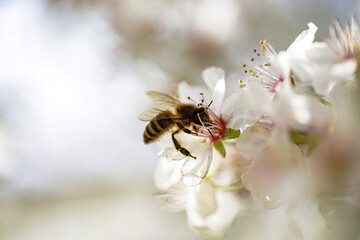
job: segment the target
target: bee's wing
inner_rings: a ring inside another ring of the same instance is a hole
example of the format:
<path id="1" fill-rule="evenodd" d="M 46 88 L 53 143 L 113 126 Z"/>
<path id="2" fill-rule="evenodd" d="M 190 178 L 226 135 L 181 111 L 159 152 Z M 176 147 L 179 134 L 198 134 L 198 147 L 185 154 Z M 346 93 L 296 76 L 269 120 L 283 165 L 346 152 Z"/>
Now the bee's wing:
<path id="1" fill-rule="evenodd" d="M 165 110 L 174 107 L 182 103 L 180 101 L 166 94 L 160 92 L 154 91 L 146 91 L 147 95 L 152 99 L 157 108 Z"/>
<path id="2" fill-rule="evenodd" d="M 156 108 L 153 108 L 149 109 L 141 113 L 138 117 L 139 120 L 144 121 L 150 121 L 158 115 L 162 110 Z"/>

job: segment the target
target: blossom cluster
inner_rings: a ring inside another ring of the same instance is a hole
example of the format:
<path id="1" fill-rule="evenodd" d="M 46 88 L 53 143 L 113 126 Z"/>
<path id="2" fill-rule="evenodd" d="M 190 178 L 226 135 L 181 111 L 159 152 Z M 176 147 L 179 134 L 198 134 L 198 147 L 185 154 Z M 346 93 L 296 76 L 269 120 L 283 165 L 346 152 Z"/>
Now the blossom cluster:
<path id="1" fill-rule="evenodd" d="M 255 56 L 249 63 L 242 66 L 245 77 L 239 81 L 239 88 L 232 91 L 226 89 L 225 71 L 217 67 L 210 67 L 204 70 L 202 76 L 206 86 L 192 86 L 183 81 L 178 86 L 178 97 L 181 102 L 196 102 L 208 108 L 211 125 L 201 124 L 197 130 L 204 134 L 190 134 L 183 132 L 177 133 L 177 139 L 184 148 L 188 149 L 192 156 L 187 156 L 176 150 L 171 134 L 165 134 L 159 141 L 159 159 L 154 175 L 157 192 L 156 197 L 163 208 L 172 211 L 186 211 L 189 226 L 201 235 L 213 237 L 222 237 L 235 220 L 247 209 L 253 209 L 259 206 L 265 211 L 272 209 L 281 209 L 291 227 L 282 231 L 295 235 L 300 239 L 324 239 L 336 229 L 331 215 L 337 212 L 337 207 L 327 203 L 337 201 L 344 201 L 360 214 L 360 150 L 358 144 L 360 112 L 358 106 L 360 98 L 359 78 L 360 52 L 360 33 L 354 17 L 343 26 L 336 20 L 331 24 L 328 38 L 323 41 L 314 41 L 317 28 L 315 24 L 309 23 L 308 28 L 299 35 L 286 51 L 276 52 L 267 40 L 260 41 L 260 50 L 254 50 Z M 301 219 L 294 217 L 294 213 L 305 211 L 307 215 Z"/>

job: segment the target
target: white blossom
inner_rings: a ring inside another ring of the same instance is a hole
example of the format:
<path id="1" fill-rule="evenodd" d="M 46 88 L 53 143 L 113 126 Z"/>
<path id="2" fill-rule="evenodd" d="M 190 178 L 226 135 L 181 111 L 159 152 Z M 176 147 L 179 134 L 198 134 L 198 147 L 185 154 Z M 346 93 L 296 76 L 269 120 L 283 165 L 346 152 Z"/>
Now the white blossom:
<path id="1" fill-rule="evenodd" d="M 232 94 L 224 102 L 225 90 L 225 71 L 219 68 L 211 67 L 203 71 L 203 78 L 208 87 L 206 88 L 199 86 L 191 86 L 184 82 L 179 85 L 179 94 L 180 100 L 185 101 L 191 94 L 191 98 L 195 103 L 197 99 L 200 103 L 204 97 L 205 105 L 210 103 L 206 100 L 210 95 L 213 101 L 209 109 L 209 113 L 212 120 L 213 126 L 209 127 L 209 130 L 204 129 L 199 136 L 195 136 L 182 133 L 177 134 L 176 137 L 184 148 L 188 149 L 195 158 L 185 156 L 176 150 L 170 137 L 165 137 L 160 141 L 159 146 L 160 150 L 159 154 L 160 158 L 164 158 L 168 161 L 181 161 L 181 166 L 177 171 L 181 172 L 182 178 L 185 184 L 190 185 L 195 185 L 200 183 L 206 176 L 212 163 L 214 147 L 218 150 L 214 145 L 218 141 L 226 140 L 226 133 L 229 128 L 234 130 L 243 129 L 260 119 L 263 113 L 262 108 L 257 107 L 258 105 L 262 106 L 269 102 L 269 97 L 264 89 L 259 85 L 255 83 Z"/>
<path id="2" fill-rule="evenodd" d="M 248 69 L 245 70 L 245 73 L 249 73 L 252 80 L 259 80 L 271 93 L 276 93 L 278 89 L 281 82 L 288 81 L 290 80 L 291 63 L 291 59 L 302 53 L 302 52 L 312 44 L 317 27 L 312 23 L 308 23 L 309 29 L 302 32 L 294 41 L 289 47 L 286 51 L 281 51 L 277 53 L 270 43 L 266 40 L 260 41 L 261 46 L 261 50 L 258 54 L 254 49 L 258 59 L 253 58 L 250 60 L 255 62 L 254 66 L 252 66 Z M 240 85 L 242 82 L 240 80 Z M 243 66 L 246 67 L 246 64 Z"/>
<path id="3" fill-rule="evenodd" d="M 351 22 L 346 22 L 344 28 L 342 28 L 338 20 L 336 18 L 332 23 L 329 28 L 330 35 L 327 42 L 330 47 L 333 51 L 344 59 L 355 59 L 359 64 L 360 56 L 360 34 L 359 27 L 357 23 L 354 14 L 351 18 Z"/>
<path id="4" fill-rule="evenodd" d="M 244 214 L 244 208 L 251 214 L 256 214 L 260 225 L 267 229 L 274 239 L 328 239 L 331 234 L 338 237 L 346 230 L 350 220 L 356 222 L 358 218 L 356 214 L 349 214 L 341 210 L 344 205 L 356 213 L 360 208 L 359 176 L 360 166 L 359 162 L 360 150 L 358 142 L 360 117 L 359 102 L 358 70 L 360 37 L 358 28 L 353 17 L 351 25 L 346 24 L 343 30 L 337 21 L 333 24 L 328 42 L 314 42 L 317 27 L 312 22 L 294 41 L 286 51 L 277 52 L 266 40 L 261 41 L 261 51 L 255 51 L 257 58 L 254 66 L 244 69 L 251 77 L 246 81 L 239 80 L 240 88 L 228 96 L 225 86 L 225 71 L 219 68 L 211 67 L 204 70 L 202 75 L 207 88 L 200 86 L 191 86 L 184 82 L 179 85 L 179 95 L 182 102 L 190 96 L 192 101 L 208 107 L 212 125 L 202 128 L 197 136 L 181 133 L 177 135 L 179 142 L 197 158 L 186 157 L 174 149 L 170 136 L 164 136 L 159 142 L 160 158 L 154 176 L 158 193 L 157 197 L 162 207 L 172 211 L 186 211 L 188 223 L 199 234 L 210 237 L 222 237 L 239 214 Z M 345 223 L 333 220 L 338 217 L 349 218 Z M 229 139 L 228 134 L 234 131 L 240 135 Z M 350 231 L 346 236 L 356 237 L 357 231 Z M 246 202 L 246 192 L 251 200 Z"/>
<path id="5" fill-rule="evenodd" d="M 289 59 L 290 63 L 290 67 L 296 77 L 296 80 L 301 84 L 307 87 L 309 86 L 314 88 L 315 93 L 323 96 L 327 98 L 334 85 L 338 82 L 354 80 L 354 72 L 356 69 L 356 60 L 352 59 L 344 59 L 330 48 L 329 45 L 323 42 L 315 42 L 310 44 L 307 44 L 291 55 Z M 314 28 L 312 32 L 315 35 L 315 24 L 311 27 L 309 24 L 309 29 Z"/>
<path id="6" fill-rule="evenodd" d="M 197 232 L 202 235 L 210 237 L 222 237 L 227 229 L 233 222 L 238 214 L 240 207 L 237 191 L 242 187 L 240 178 L 241 174 L 247 163 L 236 151 L 233 144 L 225 144 L 228 154 L 224 159 L 219 153 L 214 153 L 214 163 L 211 167 L 208 175 L 201 183 L 191 186 L 184 184 L 179 173 L 179 166 L 177 161 L 168 161 L 163 158 L 159 160 L 154 176 L 155 183 L 159 192 L 157 198 L 160 204 L 164 209 L 172 211 L 186 211 L 189 225 Z"/>

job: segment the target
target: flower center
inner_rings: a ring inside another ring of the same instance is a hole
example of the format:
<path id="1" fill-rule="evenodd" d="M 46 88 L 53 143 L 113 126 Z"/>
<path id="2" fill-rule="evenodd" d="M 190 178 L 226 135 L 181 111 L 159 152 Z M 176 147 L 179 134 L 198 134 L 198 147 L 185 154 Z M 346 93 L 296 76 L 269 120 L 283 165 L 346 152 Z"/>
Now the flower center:
<path id="1" fill-rule="evenodd" d="M 224 139 L 226 134 L 226 123 L 224 119 L 220 116 L 217 115 L 210 107 L 213 101 L 212 100 L 209 104 L 204 98 L 203 92 L 199 94 L 203 97 L 202 98 L 201 102 L 196 106 L 206 109 L 205 111 L 207 116 L 202 118 L 199 114 L 198 116 L 200 124 L 194 124 L 197 128 L 197 135 L 201 137 L 203 137 L 209 139 L 211 143 L 213 143 L 217 141 L 217 140 Z M 190 97 L 187 98 L 196 104 L 196 102 Z"/>
<path id="2" fill-rule="evenodd" d="M 256 55 L 254 58 L 250 58 L 252 62 L 256 62 L 253 67 L 247 69 L 247 65 L 243 64 L 245 74 L 249 75 L 248 82 L 250 79 L 254 79 L 258 81 L 272 92 L 276 92 L 276 88 L 278 84 L 284 80 L 279 71 L 272 65 L 276 60 L 278 56 L 276 52 L 273 47 L 269 44 L 267 40 L 260 41 L 261 49 L 261 54 L 255 49 L 253 50 Z M 240 87 L 244 87 L 247 85 L 241 80 L 239 80 Z"/>
<path id="3" fill-rule="evenodd" d="M 214 116 L 211 116 L 213 125 L 213 128 L 210 130 L 213 136 L 207 136 L 210 137 L 211 142 L 215 142 L 218 140 L 225 138 L 226 130 L 226 123 L 221 116 L 216 116 L 214 113 Z"/>
<path id="4" fill-rule="evenodd" d="M 218 140 L 225 138 L 226 130 L 226 123 L 224 119 L 220 116 L 216 115 L 211 109 L 208 109 L 209 116 L 211 121 L 211 123 L 207 123 L 205 127 L 205 124 L 200 130 L 200 134 L 201 136 L 209 139 L 212 144 Z"/>
<path id="5" fill-rule="evenodd" d="M 351 23 L 346 22 L 343 29 L 337 19 L 330 25 L 329 30 L 330 35 L 327 42 L 330 47 L 335 52 L 339 55 L 346 59 L 352 58 L 356 59 L 359 64 L 360 60 L 360 34 L 358 24 L 356 23 L 355 16 L 352 16 Z"/>

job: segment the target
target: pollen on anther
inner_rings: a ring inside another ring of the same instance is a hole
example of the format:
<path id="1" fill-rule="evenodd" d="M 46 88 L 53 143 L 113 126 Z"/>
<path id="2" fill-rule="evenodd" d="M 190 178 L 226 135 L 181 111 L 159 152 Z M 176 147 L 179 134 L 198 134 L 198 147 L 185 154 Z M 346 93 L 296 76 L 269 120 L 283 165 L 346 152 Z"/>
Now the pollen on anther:
<path id="1" fill-rule="evenodd" d="M 261 49 L 261 50 L 263 54 L 266 50 L 265 46 L 263 45 L 262 44 Z"/>
<path id="2" fill-rule="evenodd" d="M 241 84 L 242 82 L 241 78 L 240 80 L 239 78 L 238 83 Z"/>
<path id="3" fill-rule="evenodd" d="M 260 42 L 261 46 L 263 44 L 263 40 L 261 40 Z"/>
<path id="4" fill-rule="evenodd" d="M 203 93 L 200 93 L 200 95 L 203 95 Z"/>
<path id="5" fill-rule="evenodd" d="M 257 56 L 260 56 L 260 53 L 257 53 Z"/>
<path id="6" fill-rule="evenodd" d="M 246 70 L 243 72 L 248 73 L 248 71 Z"/>
<path id="7" fill-rule="evenodd" d="M 246 64 L 243 64 L 243 67 L 246 67 Z"/>
<path id="8" fill-rule="evenodd" d="M 190 100 L 191 100 L 190 96 L 188 96 L 187 99 Z"/>
<path id="9" fill-rule="evenodd" d="M 252 58 L 251 61 L 254 61 L 254 58 Z"/>
<path id="10" fill-rule="evenodd" d="M 253 49 L 254 53 L 256 53 L 258 51 L 255 49 Z"/>
<path id="11" fill-rule="evenodd" d="M 269 42 L 265 39 L 264 41 L 263 39 L 263 43 L 266 44 Z"/>

